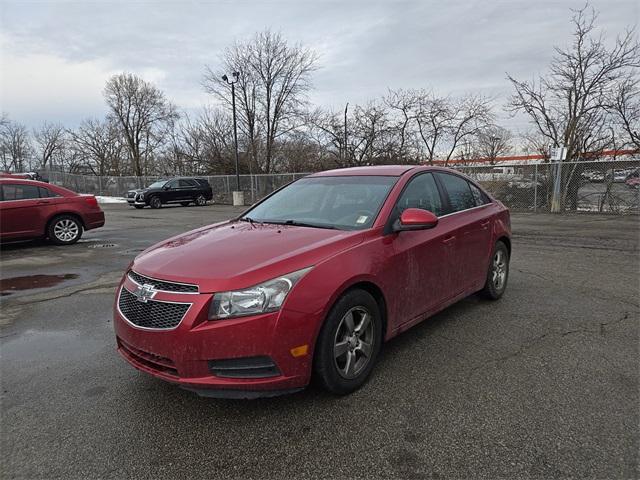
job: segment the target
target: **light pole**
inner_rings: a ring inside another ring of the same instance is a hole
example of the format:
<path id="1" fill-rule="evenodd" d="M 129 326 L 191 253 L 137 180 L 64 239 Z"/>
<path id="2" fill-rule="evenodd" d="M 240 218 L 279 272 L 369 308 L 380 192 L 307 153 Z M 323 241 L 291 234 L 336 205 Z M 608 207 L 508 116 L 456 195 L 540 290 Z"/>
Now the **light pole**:
<path id="1" fill-rule="evenodd" d="M 238 148 L 237 127 L 236 112 L 235 91 L 235 83 L 237 83 L 239 76 L 239 72 L 236 71 L 232 73 L 234 80 L 230 81 L 226 74 L 221 78 L 231 86 L 232 94 L 232 104 L 233 120 L 234 134 L 235 156 L 236 185 L 236 192 L 234 192 L 234 206 L 238 202 L 239 206 L 244 203 L 241 192 L 240 186 L 239 167 L 239 157 Z"/>

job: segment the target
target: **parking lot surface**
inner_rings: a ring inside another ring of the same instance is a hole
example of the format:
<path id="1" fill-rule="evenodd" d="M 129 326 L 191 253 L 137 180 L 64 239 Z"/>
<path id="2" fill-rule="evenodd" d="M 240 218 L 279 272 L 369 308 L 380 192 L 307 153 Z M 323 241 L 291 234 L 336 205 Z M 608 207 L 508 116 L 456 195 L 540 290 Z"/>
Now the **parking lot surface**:
<path id="1" fill-rule="evenodd" d="M 2 275 L 1 350 L 2 478 L 336 478 L 529 477 L 634 478 L 638 476 L 639 426 L 639 218 L 632 216 L 514 214 L 511 273 L 506 294 L 499 302 L 488 302 L 472 296 L 388 342 L 369 382 L 355 394 L 337 399 L 313 386 L 298 394 L 271 399 L 236 401 L 201 398 L 132 369 L 116 354 L 112 322 L 114 287 L 129 262 L 138 252 L 163 238 L 235 215 L 240 210 L 225 206 L 133 210 L 122 204 L 105 205 L 106 227 L 86 233 L 80 244 L 59 248 L 40 242 L 4 246 L 0 252 Z"/>

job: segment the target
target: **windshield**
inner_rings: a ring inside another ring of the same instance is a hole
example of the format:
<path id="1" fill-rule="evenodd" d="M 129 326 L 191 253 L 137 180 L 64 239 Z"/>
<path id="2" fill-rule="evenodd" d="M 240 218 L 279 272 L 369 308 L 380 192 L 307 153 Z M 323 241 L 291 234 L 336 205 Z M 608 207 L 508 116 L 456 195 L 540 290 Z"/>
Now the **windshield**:
<path id="1" fill-rule="evenodd" d="M 299 180 L 282 189 L 248 212 L 242 219 L 255 222 L 298 225 L 322 228 L 333 228 L 350 230 L 370 228 L 389 192 L 399 177 L 379 176 L 337 176 L 335 177 L 312 177 Z"/>
<path id="2" fill-rule="evenodd" d="M 152 189 L 155 188 L 162 188 L 167 182 L 167 180 L 161 180 L 153 183 L 146 188 Z"/>

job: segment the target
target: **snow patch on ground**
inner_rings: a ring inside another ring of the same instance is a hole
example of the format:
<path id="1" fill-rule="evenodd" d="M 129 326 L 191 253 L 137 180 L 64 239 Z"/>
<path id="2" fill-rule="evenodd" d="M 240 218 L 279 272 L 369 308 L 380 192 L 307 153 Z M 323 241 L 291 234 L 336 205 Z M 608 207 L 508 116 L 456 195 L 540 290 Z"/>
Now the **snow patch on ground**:
<path id="1" fill-rule="evenodd" d="M 126 203 L 126 199 L 122 197 L 104 196 L 96 196 L 97 201 L 100 203 L 105 203 L 103 204 L 110 203 Z"/>

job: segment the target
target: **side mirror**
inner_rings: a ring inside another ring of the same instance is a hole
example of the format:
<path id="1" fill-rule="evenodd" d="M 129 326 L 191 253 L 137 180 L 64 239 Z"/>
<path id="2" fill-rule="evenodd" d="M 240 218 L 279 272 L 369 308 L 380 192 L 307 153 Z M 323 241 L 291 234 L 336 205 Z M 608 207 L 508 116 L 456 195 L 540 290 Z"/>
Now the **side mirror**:
<path id="1" fill-rule="evenodd" d="M 162 189 L 165 190 L 169 190 L 170 188 L 171 187 L 167 184 L 163 185 Z"/>
<path id="2" fill-rule="evenodd" d="M 429 229 L 435 227 L 438 223 L 438 218 L 431 212 L 427 210 L 416 208 L 407 208 L 402 213 L 399 219 L 394 223 L 393 230 L 397 232 L 403 231 L 420 230 Z"/>

